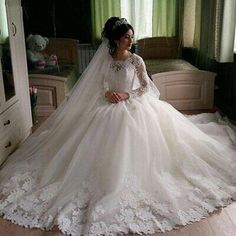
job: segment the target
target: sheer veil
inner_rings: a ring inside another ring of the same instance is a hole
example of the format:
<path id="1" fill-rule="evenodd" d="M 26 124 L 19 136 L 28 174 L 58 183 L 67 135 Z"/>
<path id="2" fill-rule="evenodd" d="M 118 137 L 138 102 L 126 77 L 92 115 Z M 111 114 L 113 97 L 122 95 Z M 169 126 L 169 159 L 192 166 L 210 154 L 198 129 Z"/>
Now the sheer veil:
<path id="1" fill-rule="evenodd" d="M 112 58 L 109 52 L 108 41 L 105 37 L 97 50 L 94 56 L 76 84 L 75 85 L 68 96 L 52 115 L 23 143 L 19 149 L 8 158 L 7 164 L 7 168 L 3 168 L 3 172 L 7 172 L 11 168 L 21 167 L 18 165 L 14 165 L 15 162 L 21 160 L 23 161 L 22 165 L 25 165 L 24 161 L 28 162 L 33 159 L 38 159 L 38 167 L 43 166 L 55 155 L 57 146 L 61 144 L 62 146 L 61 136 L 64 136 L 64 143 L 69 138 L 75 128 L 76 127 L 80 126 L 79 131 L 81 135 L 85 132 L 88 125 L 87 121 L 91 120 L 95 114 L 97 106 L 106 102 L 104 98 L 103 81 L 104 78 L 108 72 L 109 66 L 109 62 Z M 149 94 L 155 98 L 159 98 L 160 93 L 151 80 L 148 77 L 149 89 Z M 48 152 L 49 149 L 53 149 L 54 151 Z M 51 148 L 55 146 L 55 149 Z"/>
<path id="2" fill-rule="evenodd" d="M 109 52 L 108 41 L 104 39 L 88 66 L 66 99 L 50 117 L 8 158 L 0 172 L 0 214 L 18 224 L 24 226 L 50 229 L 56 224 L 62 232 L 72 235 L 112 235 L 132 233 L 150 233 L 169 231 L 177 226 L 198 221 L 206 216 L 218 207 L 227 205 L 236 198 L 235 175 L 235 150 L 225 133 L 225 127 L 219 128 L 220 142 L 214 139 L 218 134 L 213 123 L 209 123 L 209 129 L 213 130 L 212 137 L 205 134 L 203 129 L 208 128 L 208 124 L 201 130 L 166 102 L 158 101 L 159 92 L 146 73 L 142 59 L 137 54 L 123 62 L 114 62 Z M 113 87 L 115 91 L 134 90 L 143 89 L 141 96 L 131 97 L 127 100 L 114 104 L 109 103 L 104 96 L 106 82 L 112 91 L 113 81 L 121 86 Z M 124 70 L 118 72 L 113 65 L 124 66 Z M 133 81 L 138 82 L 133 85 Z"/>
<path id="3" fill-rule="evenodd" d="M 12 173 L 27 176 L 32 183 L 32 187 L 39 189 L 60 183 L 60 191 L 57 195 L 54 206 L 48 209 L 53 216 L 57 211 L 56 207 L 61 204 L 67 199 L 70 199 L 78 190 L 77 186 L 79 186 L 90 172 L 85 168 L 86 174 L 82 171 L 78 174 L 76 170 L 81 164 L 81 160 L 77 160 L 74 155 L 80 143 L 73 142 L 73 139 L 82 142 L 91 123 L 94 118 L 99 107 L 105 105 L 111 105 L 104 99 L 104 78 L 109 71 L 109 62 L 113 59 L 109 53 L 108 40 L 104 39 L 86 69 L 83 73 L 80 78 L 71 91 L 69 95 L 53 114 L 30 136 L 21 145 L 7 160 L 3 165 L 0 174 L 0 179 L 4 182 L 12 177 Z M 89 163 L 89 158 L 83 156 L 83 163 Z M 92 145 L 93 140 L 87 140 L 87 148 Z M 39 176 L 40 182 L 34 185 L 33 183 Z M 42 220 L 45 220 L 42 216 Z"/>
<path id="4" fill-rule="evenodd" d="M 80 122 L 81 126 L 92 114 L 96 105 L 102 100 L 103 77 L 106 72 L 107 68 L 108 60 L 110 59 L 108 51 L 108 41 L 104 39 L 87 67 L 75 85 L 70 92 L 68 96 L 64 101 L 50 117 L 29 137 L 25 141 L 17 151 L 11 155 L 8 159 L 7 164 L 13 164 L 21 159 L 24 160 L 28 160 L 32 158 L 37 151 L 40 155 L 39 149 L 43 153 L 47 144 L 49 135 L 55 139 L 55 135 L 60 135 L 57 133 L 65 132 L 65 134 L 69 134 L 68 130 L 73 129 L 73 125 Z"/>

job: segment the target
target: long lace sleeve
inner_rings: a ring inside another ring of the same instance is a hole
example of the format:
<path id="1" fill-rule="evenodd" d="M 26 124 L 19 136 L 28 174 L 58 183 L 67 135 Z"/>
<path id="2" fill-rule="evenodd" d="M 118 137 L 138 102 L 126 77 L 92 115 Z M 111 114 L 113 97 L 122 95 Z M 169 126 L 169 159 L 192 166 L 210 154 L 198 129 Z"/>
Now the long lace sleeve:
<path id="1" fill-rule="evenodd" d="M 136 56 L 133 61 L 132 64 L 134 64 L 137 75 L 138 80 L 139 78 L 140 87 L 139 87 L 136 89 L 132 90 L 128 92 L 129 94 L 129 98 L 133 98 L 138 97 L 142 95 L 148 91 L 148 83 L 149 77 L 148 77 L 145 64 L 141 57 L 137 56 Z M 135 76 L 134 80 L 136 78 Z M 133 87 L 133 82 L 132 85 Z"/>

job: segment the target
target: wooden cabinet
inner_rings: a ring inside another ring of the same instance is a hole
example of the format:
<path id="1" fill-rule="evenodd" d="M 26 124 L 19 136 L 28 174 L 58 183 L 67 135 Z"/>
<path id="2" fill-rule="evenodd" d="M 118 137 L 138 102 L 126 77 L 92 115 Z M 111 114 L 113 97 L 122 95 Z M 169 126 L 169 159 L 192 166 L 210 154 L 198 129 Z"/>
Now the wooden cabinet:
<path id="1" fill-rule="evenodd" d="M 37 87 L 38 95 L 37 105 L 36 107 L 37 112 L 37 116 L 48 116 L 52 114 L 66 97 L 76 82 L 77 78 L 78 78 L 77 74 L 79 74 L 75 71 L 77 71 L 75 67 L 70 67 L 66 72 L 68 73 L 62 73 L 63 71 L 61 73 L 55 74 L 29 74 L 29 80 L 30 84 Z"/>
<path id="2" fill-rule="evenodd" d="M 58 66 L 52 67 L 45 67 L 44 69 L 30 70 L 29 73 L 29 81 L 30 85 L 37 87 L 38 95 L 37 105 L 36 108 L 38 116 L 48 116 L 55 111 L 55 110 L 65 98 L 79 78 L 79 70 L 78 45 L 78 41 L 74 39 L 60 38 L 49 38 L 49 44 L 45 50 L 46 55 L 56 54 L 58 58 Z"/>
<path id="3" fill-rule="evenodd" d="M 26 55 L 24 34 L 21 1 L 19 0 L 0 0 L 0 57 L 1 61 L 0 66 L 0 164 L 4 161 L 11 152 L 16 148 L 18 144 L 26 138 L 31 132 L 32 123 L 29 93 L 28 73 L 27 70 Z"/>
<path id="4" fill-rule="evenodd" d="M 22 139 L 23 132 L 22 128 L 19 124 L 19 119 L 18 115 L 20 112 L 18 102 L 10 107 L 6 111 L 1 114 L 0 133 L 1 133 L 0 138 L 0 148 L 1 162 L 4 161 L 7 156 L 15 149 Z"/>

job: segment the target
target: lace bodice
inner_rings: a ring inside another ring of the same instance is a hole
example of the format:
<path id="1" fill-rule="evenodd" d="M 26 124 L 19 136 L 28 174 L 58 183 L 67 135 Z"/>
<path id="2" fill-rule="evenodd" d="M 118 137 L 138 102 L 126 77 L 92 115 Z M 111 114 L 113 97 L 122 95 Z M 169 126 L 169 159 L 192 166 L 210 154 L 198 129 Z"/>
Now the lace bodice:
<path id="1" fill-rule="evenodd" d="M 130 57 L 125 60 L 114 60 L 111 58 L 107 75 L 104 76 L 104 92 L 109 91 L 124 92 L 128 92 L 130 96 L 130 98 L 134 98 L 135 97 L 140 96 L 148 90 L 148 81 L 149 79 L 147 74 L 145 65 L 142 58 L 136 54 L 132 54 Z"/>

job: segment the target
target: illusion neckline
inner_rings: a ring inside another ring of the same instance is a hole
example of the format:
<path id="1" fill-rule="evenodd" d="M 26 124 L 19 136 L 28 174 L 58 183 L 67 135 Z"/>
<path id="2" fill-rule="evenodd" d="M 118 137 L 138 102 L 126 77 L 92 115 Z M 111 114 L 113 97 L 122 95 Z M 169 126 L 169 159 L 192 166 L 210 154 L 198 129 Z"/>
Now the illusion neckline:
<path id="1" fill-rule="evenodd" d="M 110 55 L 114 63 L 115 62 L 124 62 L 133 57 L 135 53 L 131 53 L 130 51 L 130 54 L 127 58 L 122 60 L 123 59 L 118 60 L 113 58 L 112 55 Z"/>

